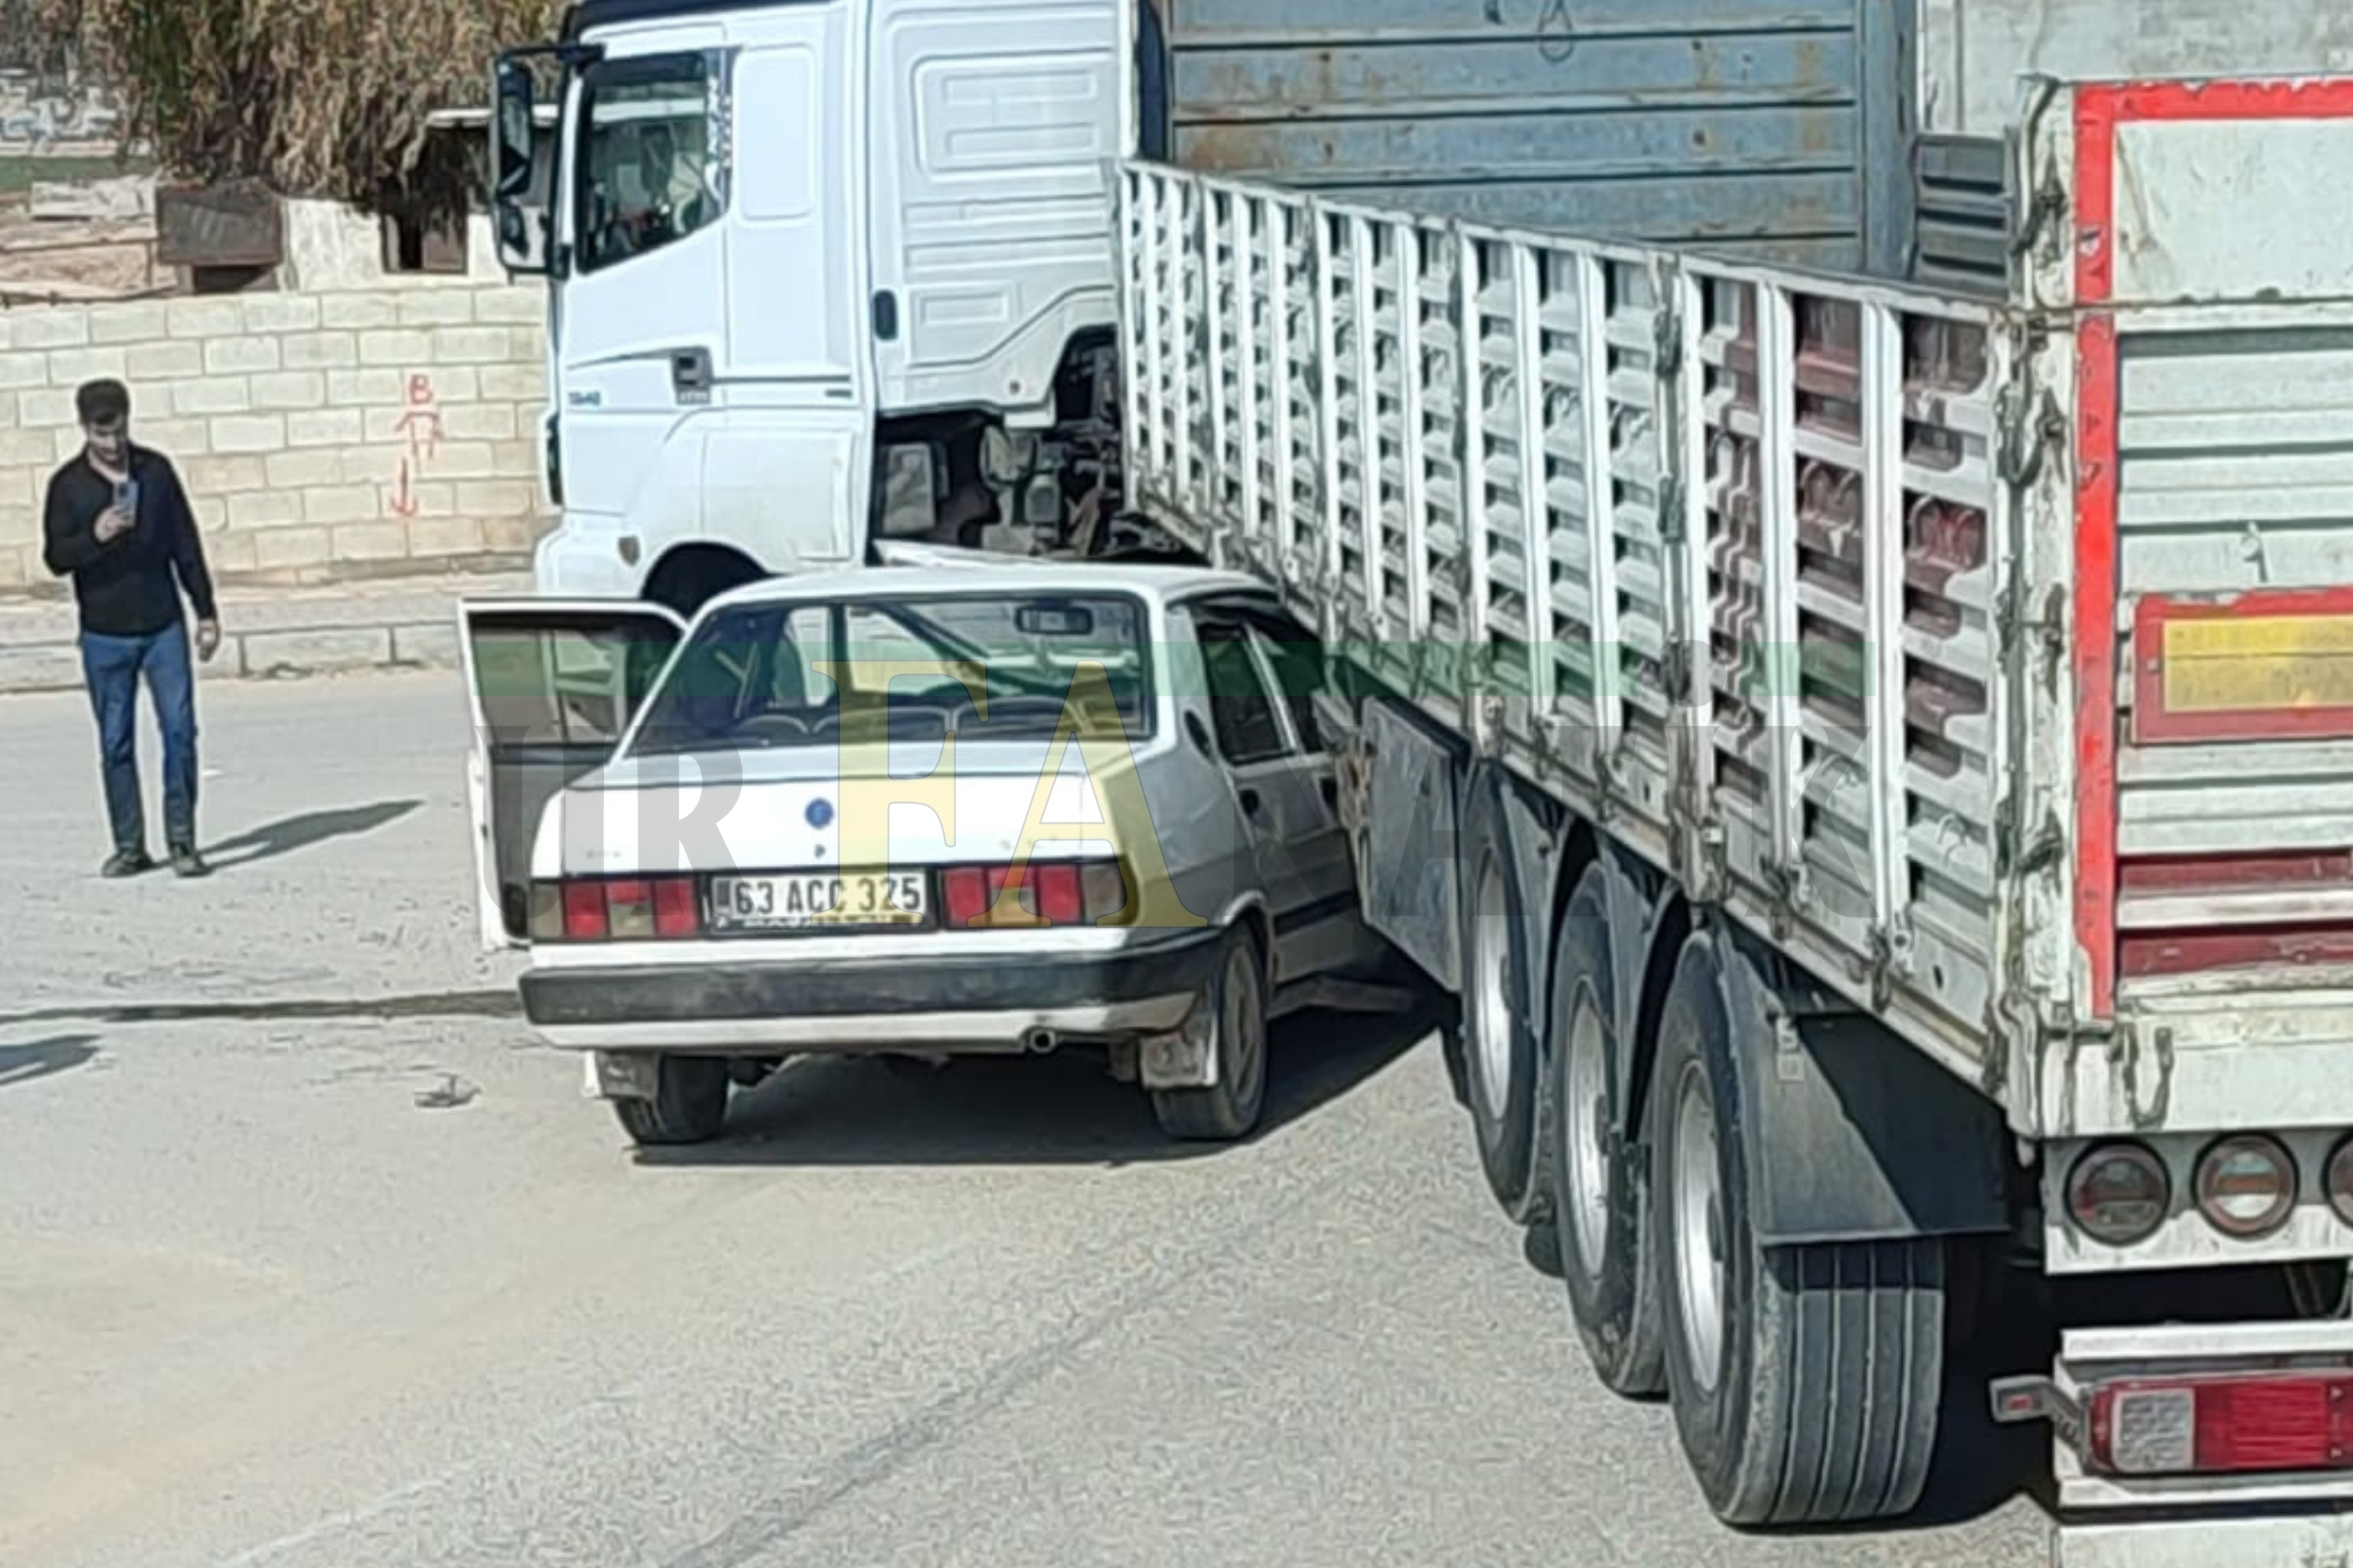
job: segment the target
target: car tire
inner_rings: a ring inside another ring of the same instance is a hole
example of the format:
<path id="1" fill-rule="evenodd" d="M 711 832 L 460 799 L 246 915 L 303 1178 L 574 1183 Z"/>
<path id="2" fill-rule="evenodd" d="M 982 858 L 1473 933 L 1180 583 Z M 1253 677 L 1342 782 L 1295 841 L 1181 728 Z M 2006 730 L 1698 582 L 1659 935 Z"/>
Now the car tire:
<path id="1" fill-rule="evenodd" d="M 1662 1284 L 1665 1373 L 1678 1434 L 1690 1468 L 1717 1518 L 1738 1526 L 1852 1523 L 1907 1513 L 1925 1491 L 1938 1422 L 1944 1353 L 1946 1281 L 1941 1237 L 1760 1247 L 1750 1225 L 1740 1087 L 1716 955 L 1704 936 L 1685 946 L 1661 1020 L 1655 1076 L 1649 1099 L 1654 1258 Z"/>
<path id="2" fill-rule="evenodd" d="M 1548 1115 L 1541 1052 L 1528 1014 L 1530 959 L 1523 899 L 1499 790 L 1490 783 L 1473 799 L 1466 839 L 1471 874 L 1461 889 L 1462 977 L 1461 1024 L 1465 1090 L 1482 1169 L 1495 1201 L 1515 1224 L 1544 1224 L 1549 1210 L 1548 1172 L 1535 1156 L 1546 1135 L 1539 1121 Z"/>
<path id="3" fill-rule="evenodd" d="M 729 1098 L 732 1074 L 727 1058 L 664 1056 L 657 1058 L 657 1094 L 651 1100 L 622 1099 L 612 1101 L 618 1121 L 634 1143 L 641 1147 L 664 1147 L 697 1144 L 714 1139 L 722 1130 Z"/>
<path id="4" fill-rule="evenodd" d="M 1597 864 L 1585 870 L 1568 901 L 1555 942 L 1548 1015 L 1554 1111 L 1543 1156 L 1549 1163 L 1560 1268 L 1572 1319 L 1599 1378 L 1616 1394 L 1636 1397 L 1654 1395 L 1664 1387 L 1661 1316 L 1649 1226 L 1648 1173 L 1640 1161 L 1641 1140 L 1621 1136 L 1620 1047 L 1616 1027 L 1616 980 L 1608 921 L 1607 871 Z"/>
<path id="5" fill-rule="evenodd" d="M 1219 1067 L 1219 1082 L 1209 1087 L 1155 1089 L 1149 1092 L 1157 1123 L 1167 1136 L 1186 1141 L 1230 1142 L 1246 1136 L 1257 1128 L 1264 1103 L 1267 1055 L 1264 959 L 1255 940 L 1246 930 L 1236 930 L 1223 945 L 1210 999 Z"/>

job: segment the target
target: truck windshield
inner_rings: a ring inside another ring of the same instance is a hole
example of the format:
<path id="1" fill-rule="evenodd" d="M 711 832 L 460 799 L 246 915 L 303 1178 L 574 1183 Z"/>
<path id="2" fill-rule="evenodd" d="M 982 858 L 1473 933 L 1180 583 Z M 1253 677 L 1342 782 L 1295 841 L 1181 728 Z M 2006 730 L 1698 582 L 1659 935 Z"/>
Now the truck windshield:
<path id="1" fill-rule="evenodd" d="M 716 221 L 725 205 L 724 143 L 713 119 L 712 64 L 705 55 L 690 53 L 620 59 L 594 68 L 585 76 L 577 100 L 575 268 L 586 274 L 665 247 Z"/>
<path id="2" fill-rule="evenodd" d="M 1068 716 L 1084 734 L 1122 733 L 1132 742 L 1151 734 L 1150 673 L 1144 606 L 1124 595 L 994 595 L 745 605 L 715 614 L 691 636 L 651 697 L 630 753 L 642 756 L 699 751 L 878 742 L 911 740 L 954 731 L 966 742 L 1046 740 Z M 939 666 L 963 666 L 969 681 Z"/>

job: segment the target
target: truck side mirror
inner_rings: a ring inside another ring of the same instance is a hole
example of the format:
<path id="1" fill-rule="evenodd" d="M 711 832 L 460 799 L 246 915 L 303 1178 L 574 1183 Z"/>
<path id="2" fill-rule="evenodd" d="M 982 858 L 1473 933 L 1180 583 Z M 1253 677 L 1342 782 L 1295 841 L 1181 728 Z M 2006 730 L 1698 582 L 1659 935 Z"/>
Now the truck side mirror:
<path id="1" fill-rule="evenodd" d="M 533 89 L 528 67 L 519 59 L 501 58 L 494 67 L 493 142 L 494 195 L 502 203 L 511 203 L 529 194 L 533 184 L 534 161 Z"/>

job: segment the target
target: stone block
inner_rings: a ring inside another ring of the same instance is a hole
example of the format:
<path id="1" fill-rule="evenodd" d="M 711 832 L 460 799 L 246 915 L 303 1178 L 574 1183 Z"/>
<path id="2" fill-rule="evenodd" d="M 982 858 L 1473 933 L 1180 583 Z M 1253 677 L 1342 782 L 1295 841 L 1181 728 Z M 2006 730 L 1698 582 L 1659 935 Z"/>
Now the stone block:
<path id="1" fill-rule="evenodd" d="M 469 404 L 443 408 L 442 415 L 444 433 L 451 440 L 511 441 L 516 435 L 514 406 L 511 404 Z"/>
<path id="2" fill-rule="evenodd" d="M 397 304 L 399 323 L 405 326 L 448 326 L 470 324 L 475 319 L 471 292 L 463 289 L 417 289 L 402 292 Z"/>
<path id="3" fill-rule="evenodd" d="M 318 371 L 283 371 L 253 375 L 250 382 L 254 406 L 259 410 L 318 410 L 327 403 L 323 374 Z"/>
<path id="4" fill-rule="evenodd" d="M 45 468 L 27 467 L 0 467 L 0 518 L 15 512 L 31 518 L 43 497 L 48 474 Z M 33 531 L 37 531 L 37 523 L 27 523 Z M 5 531 L 0 531 L 0 537 L 6 537 Z"/>
<path id="5" fill-rule="evenodd" d="M 269 483 L 267 458 L 255 455 L 218 456 L 201 455 L 189 458 L 181 466 L 183 484 L 192 496 L 207 494 L 226 497 L 238 491 L 266 489 Z"/>
<path id="6" fill-rule="evenodd" d="M 280 340 L 280 363 L 287 370 L 311 369 L 341 370 L 358 365 L 357 332 L 346 331 L 300 332 L 288 335 Z"/>
<path id="7" fill-rule="evenodd" d="M 362 365 L 409 367 L 421 364 L 432 355 L 431 337 L 425 329 L 381 329 L 360 332 L 358 342 L 359 355 Z"/>
<path id="8" fill-rule="evenodd" d="M 269 452 L 264 459 L 269 487 L 289 490 L 343 482 L 345 458 L 339 449 L 332 448 L 319 449 L 281 449 Z"/>
<path id="9" fill-rule="evenodd" d="M 301 521 L 301 491 L 295 489 L 271 489 L 229 494 L 227 500 L 233 537 L 264 537 Z M 255 533 L 240 535 L 235 531 L 256 530 Z"/>
<path id="10" fill-rule="evenodd" d="M 222 416 L 213 419 L 209 424 L 210 449 L 217 453 L 259 452 L 269 453 L 281 450 L 286 445 L 285 420 L 280 414 Z"/>
<path id="11" fill-rule="evenodd" d="M 426 460 L 425 468 L 435 478 L 455 479 L 489 479 L 495 477 L 492 446 L 486 442 L 445 442 Z"/>
<path id="12" fill-rule="evenodd" d="M 9 390 L 45 387 L 50 384 L 47 353 L 34 351 L 13 350 L 0 354 L 0 389 Z"/>
<path id="13" fill-rule="evenodd" d="M 277 370 L 280 363 L 280 344 L 277 339 L 264 336 L 239 336 L 208 341 L 204 347 L 205 368 L 207 374 L 221 374 L 265 373 Z"/>
<path id="14" fill-rule="evenodd" d="M 390 627 L 393 664 L 432 669 L 456 669 L 461 668 L 460 645 L 455 622 L 426 622 L 399 625 Z"/>
<path id="15" fill-rule="evenodd" d="M 49 433 L 52 463 L 63 463 L 77 455 L 85 447 L 84 437 L 76 426 L 67 425 L 52 427 Z M 145 426 L 143 421 L 142 427 L 144 433 Z"/>
<path id="16" fill-rule="evenodd" d="M 212 449 L 207 419 L 173 417 L 167 418 L 139 417 L 137 427 L 142 443 L 175 460 L 208 453 Z M 79 447 L 81 438 L 78 427 L 65 431 Z"/>
<path id="17" fill-rule="evenodd" d="M 405 378 L 399 371 L 389 369 L 330 370 L 325 377 L 328 401 L 336 407 L 361 405 L 398 405 L 405 400 Z"/>
<path id="18" fill-rule="evenodd" d="M 526 479 L 536 481 L 542 478 L 546 465 L 543 445 L 538 438 L 495 442 L 492 447 L 493 477 Z"/>
<path id="19" fill-rule="evenodd" d="M 454 516 L 409 519 L 406 527 L 409 554 L 421 558 L 474 555 L 483 549 L 483 535 L 479 519 L 462 514 Z"/>
<path id="20" fill-rule="evenodd" d="M 473 302 L 474 320 L 484 324 L 541 325 L 544 319 L 546 307 L 544 292 L 538 288 L 498 286 L 477 290 Z"/>
<path id="21" fill-rule="evenodd" d="M 439 328 L 432 331 L 430 359 L 437 363 L 459 364 L 509 363 L 515 356 L 514 333 L 506 327 Z"/>
<path id="22" fill-rule="evenodd" d="M 462 514 L 480 520 L 523 515 L 536 511 L 539 500 L 536 487 L 513 479 L 461 480 L 457 487 L 458 510 Z"/>
<path id="23" fill-rule="evenodd" d="M 320 300 L 316 296 L 290 293 L 270 294 L 257 292 L 241 298 L 246 330 L 252 332 L 290 333 L 313 331 L 321 326 L 322 311 Z"/>
<path id="24" fill-rule="evenodd" d="M 205 545 L 208 563 L 216 578 L 232 574 L 248 574 L 256 571 L 256 543 L 258 535 L 251 531 L 240 531 L 233 526 L 230 531 L 206 539 Z M 236 498 L 230 498 L 231 509 L 234 513 Z"/>
<path id="25" fill-rule="evenodd" d="M 337 484 L 326 486 L 307 487 L 301 492 L 305 523 L 343 523 L 375 521 L 383 515 L 378 489 L 375 485 Z"/>
<path id="26" fill-rule="evenodd" d="M 287 420 L 287 441 L 290 447 L 339 447 L 357 445 L 364 439 L 364 412 L 358 408 L 331 407 L 288 414 Z"/>
<path id="27" fill-rule="evenodd" d="M 172 382 L 166 388 L 174 415 L 184 416 L 246 413 L 254 406 L 248 380 L 241 376 L 201 376 L 201 353 L 197 353 L 197 374 L 193 378 Z M 195 343 L 174 342 L 158 347 L 173 352 L 197 350 Z"/>
<path id="28" fill-rule="evenodd" d="M 37 643 L 20 645 L 0 645 L 0 692 L 10 694 L 84 689 L 84 680 L 77 647 L 72 643 Z"/>
<path id="29" fill-rule="evenodd" d="M 63 305 L 16 307 L 0 311 L 0 321 L 6 323 L 5 345 L 16 350 L 48 350 L 83 346 L 90 342 L 88 307 Z"/>
<path id="30" fill-rule="evenodd" d="M 411 520 L 447 518 L 456 513 L 456 486 L 449 482 L 412 478 L 405 481 L 396 479 L 384 487 L 385 511 Z"/>
<path id="31" fill-rule="evenodd" d="M 481 366 L 479 374 L 481 398 L 493 401 L 509 401 L 537 405 L 544 402 L 547 392 L 547 379 L 542 364 L 513 364 Z"/>
<path id="32" fill-rule="evenodd" d="M 19 425 L 26 428 L 47 427 L 75 425 L 78 421 L 71 389 L 39 387 L 24 389 L 16 394 Z"/>
<path id="33" fill-rule="evenodd" d="M 122 302 L 91 307 L 88 313 L 88 340 L 90 343 L 133 345 L 160 342 L 168 335 L 168 313 L 164 300 Z"/>
<path id="34" fill-rule="evenodd" d="M 470 366 L 435 365 L 417 374 L 422 377 L 426 395 L 435 405 L 452 405 L 480 401 L 478 369 Z"/>
<path id="35" fill-rule="evenodd" d="M 401 522 L 357 522 L 333 528 L 330 543 L 336 562 L 366 562 L 401 559 L 409 553 L 409 531 Z M 374 508 L 375 497 L 369 497 L 369 505 Z"/>
<path id="36" fill-rule="evenodd" d="M 209 494 L 195 494 L 189 498 L 190 510 L 201 531 L 208 533 L 220 531 L 228 525 L 228 518 L 226 498 Z"/>
<path id="37" fill-rule="evenodd" d="M 22 588 L 27 582 L 29 565 L 38 552 L 29 547 L 0 546 L 0 589 Z"/>
<path id="38" fill-rule="evenodd" d="M 21 395 L 11 392 L 0 392 L 0 429 L 15 428 L 18 426 Z"/>
<path id="39" fill-rule="evenodd" d="M 213 339 L 240 337 L 245 330 L 244 315 L 237 298 L 212 296 L 174 300 L 167 302 L 167 321 L 170 335 L 178 338 Z"/>
<path id="40" fill-rule="evenodd" d="M 322 324 L 328 329 L 364 330 L 389 327 L 397 323 L 397 310 L 393 299 L 384 294 L 353 293 L 321 296 Z"/>
<path id="41" fill-rule="evenodd" d="M 0 468 L 20 467 L 45 471 L 58 460 L 55 452 L 56 431 L 47 429 L 20 430 L 0 430 Z M 74 435 L 79 445 L 79 432 L 69 432 Z"/>
<path id="42" fill-rule="evenodd" d="M 48 379 L 51 384 L 68 388 L 77 387 L 86 381 L 101 378 L 127 379 L 127 350 L 119 346 L 54 351 L 48 355 Z"/>
<path id="43" fill-rule="evenodd" d="M 202 376 L 205 371 L 204 346 L 195 340 L 172 340 L 160 338 L 130 346 L 125 351 L 127 378 L 138 388 L 160 380 L 183 380 Z M 183 412 L 192 411 L 174 401 L 174 409 Z"/>
<path id="44" fill-rule="evenodd" d="M 241 638 L 244 673 L 251 677 L 283 677 L 365 669 L 388 664 L 391 659 L 391 635 L 385 627 L 327 627 L 323 628 L 249 633 Z"/>
<path id="45" fill-rule="evenodd" d="M 265 570 L 280 570 L 322 565 L 332 560 L 331 531 L 323 526 L 263 528 L 255 531 L 257 567 Z"/>

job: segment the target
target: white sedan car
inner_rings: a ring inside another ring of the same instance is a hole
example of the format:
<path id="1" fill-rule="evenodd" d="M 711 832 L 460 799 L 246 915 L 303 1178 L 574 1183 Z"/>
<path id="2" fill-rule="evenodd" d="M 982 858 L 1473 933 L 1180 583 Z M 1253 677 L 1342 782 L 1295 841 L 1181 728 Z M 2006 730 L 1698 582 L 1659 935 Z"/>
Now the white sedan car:
<path id="1" fill-rule="evenodd" d="M 521 988 L 526 1019 L 549 1043 L 587 1053 L 587 1079 L 640 1144 L 702 1142 L 720 1131 L 732 1084 L 754 1082 L 794 1054 L 857 1052 L 929 1056 L 1106 1047 L 1113 1072 L 1141 1081 L 1168 1133 L 1230 1140 L 1256 1126 L 1264 1093 L 1267 1020 L 1298 1005 L 1361 1004 L 1404 963 L 1365 929 L 1327 737 L 1348 715 L 1324 690 L 1321 650 L 1269 595 L 1243 577 L 1179 567 L 1027 562 L 1000 565 L 860 569 L 772 580 L 713 599 L 689 626 L 643 602 L 472 601 L 462 609 L 478 732 L 472 778 L 485 941 L 529 950 Z"/>

